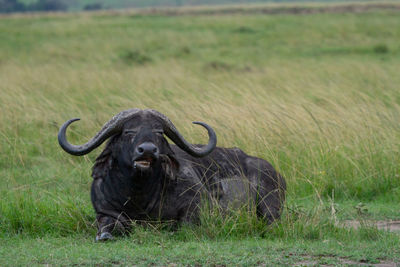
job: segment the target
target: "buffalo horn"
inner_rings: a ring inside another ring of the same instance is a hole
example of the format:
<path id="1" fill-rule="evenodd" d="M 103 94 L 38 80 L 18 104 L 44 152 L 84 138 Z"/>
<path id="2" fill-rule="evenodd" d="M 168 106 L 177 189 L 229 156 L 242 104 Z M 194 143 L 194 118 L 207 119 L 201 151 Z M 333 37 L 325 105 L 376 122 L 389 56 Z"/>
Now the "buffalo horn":
<path id="1" fill-rule="evenodd" d="M 186 141 L 181 135 L 176 128 L 168 118 L 164 115 L 154 110 L 148 110 L 162 121 L 163 128 L 165 135 L 169 137 L 176 145 L 189 154 L 195 157 L 203 157 L 207 155 L 212 152 L 215 147 L 216 147 L 217 139 L 216 135 L 214 131 L 210 126 L 203 122 L 192 122 L 202 126 L 207 129 L 209 137 L 208 144 L 202 147 L 198 147 L 191 144 Z"/>
<path id="2" fill-rule="evenodd" d="M 74 122 L 81 119 L 77 118 L 69 120 L 62 125 L 59 131 L 58 136 L 58 140 L 61 147 L 68 153 L 74 155 L 79 156 L 87 154 L 99 146 L 107 139 L 113 135 L 120 132 L 125 122 L 129 120 L 133 116 L 141 110 L 139 109 L 131 109 L 120 112 L 116 115 L 102 127 L 102 128 L 91 140 L 86 143 L 82 145 L 73 145 L 68 142 L 66 138 L 66 130 L 69 125 Z"/>

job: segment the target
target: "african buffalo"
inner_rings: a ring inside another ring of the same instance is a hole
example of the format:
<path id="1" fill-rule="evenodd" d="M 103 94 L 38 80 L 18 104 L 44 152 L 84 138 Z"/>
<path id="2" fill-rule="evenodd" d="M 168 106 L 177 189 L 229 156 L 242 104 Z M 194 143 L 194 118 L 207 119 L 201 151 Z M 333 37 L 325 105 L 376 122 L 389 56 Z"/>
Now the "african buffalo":
<path id="1" fill-rule="evenodd" d="M 255 204 L 257 215 L 271 222 L 280 217 L 286 186 L 283 177 L 265 160 L 247 155 L 239 148 L 216 148 L 217 137 L 213 129 L 204 122 L 193 122 L 207 129 L 209 137 L 208 145 L 192 145 L 185 140 L 166 116 L 154 110 L 129 109 L 116 115 L 87 143 L 79 146 L 72 145 L 66 141 L 66 129 L 73 122 L 80 119 L 70 119 L 60 128 L 58 136 L 59 143 L 66 152 L 76 156 L 85 155 L 103 143 L 106 139 L 110 138 L 104 150 L 97 158 L 92 171 L 93 182 L 91 189 L 91 200 L 97 215 L 98 233 L 95 240 L 101 241 L 111 239 L 111 233 L 125 232 L 129 229 L 132 221 L 158 221 L 195 222 L 198 218 L 200 201 L 204 198 L 226 209 L 251 202 Z M 170 145 L 164 135 L 173 141 L 176 145 Z"/>

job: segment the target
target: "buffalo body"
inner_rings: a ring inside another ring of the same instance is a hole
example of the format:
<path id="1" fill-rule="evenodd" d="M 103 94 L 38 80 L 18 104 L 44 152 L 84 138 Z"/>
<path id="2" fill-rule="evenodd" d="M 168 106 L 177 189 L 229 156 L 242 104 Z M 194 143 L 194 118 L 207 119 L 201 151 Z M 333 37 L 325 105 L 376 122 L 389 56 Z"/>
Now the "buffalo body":
<path id="1" fill-rule="evenodd" d="M 198 222 L 200 207 L 203 201 L 217 205 L 225 210 L 234 209 L 247 204 L 255 208 L 258 216 L 266 219 L 270 223 L 280 217 L 285 195 L 286 186 L 283 177 L 265 160 L 247 155 L 239 148 L 224 148 L 216 147 L 216 135 L 211 127 L 201 122 L 194 122 L 208 129 L 209 141 L 207 145 L 192 145 L 182 137 L 168 118 L 154 110 L 131 109 L 120 113 L 111 119 L 93 139 L 81 146 L 70 145 L 66 140 L 66 129 L 75 119 L 66 122 L 61 128 L 59 134 L 59 142 L 63 149 L 72 155 L 85 155 L 108 139 L 109 140 L 103 152 L 97 157 L 92 173 L 93 181 L 91 191 L 91 199 L 97 215 L 98 231 L 96 240 L 107 240 L 112 238 L 112 233 L 128 232 L 132 222 L 162 221 L 179 222 Z M 167 136 L 177 145 L 170 145 L 163 135 Z"/>

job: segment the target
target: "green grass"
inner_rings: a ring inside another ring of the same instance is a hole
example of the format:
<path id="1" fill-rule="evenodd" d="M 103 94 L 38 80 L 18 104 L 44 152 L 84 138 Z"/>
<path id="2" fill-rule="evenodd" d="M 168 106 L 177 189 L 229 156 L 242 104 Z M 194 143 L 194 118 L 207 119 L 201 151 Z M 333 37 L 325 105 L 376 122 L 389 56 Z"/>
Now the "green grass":
<path id="1" fill-rule="evenodd" d="M 323 261 L 340 263 L 340 257 L 362 260 L 373 263 L 379 260 L 399 261 L 399 234 L 382 232 L 370 227 L 359 230 L 344 230 L 336 224 L 345 219 L 399 219 L 400 183 L 400 75 L 400 21 L 395 11 L 377 11 L 360 14 L 316 14 L 305 16 L 284 15 L 184 16 L 178 17 L 99 14 L 83 14 L 0 17 L 0 237 L 9 247 L 0 246 L 0 265 L 80 264 L 149 263 L 214 264 L 251 265 L 263 262 L 293 264 L 310 255 L 315 256 L 321 265 Z M 280 223 L 268 228 L 250 214 L 240 212 L 222 220 L 216 213 L 207 214 L 200 227 L 184 227 L 176 233 L 161 229 L 149 230 L 139 228 L 132 236 L 110 244 L 93 244 L 95 216 L 89 200 L 90 169 L 100 148 L 85 157 L 72 157 L 61 150 L 56 139 L 59 125 L 71 117 L 83 118 L 69 131 L 71 142 L 83 143 L 96 133 L 105 122 L 118 112 L 132 107 L 153 108 L 167 115 L 190 142 L 206 142 L 205 132 L 190 123 L 197 120 L 205 121 L 216 129 L 220 146 L 238 146 L 248 153 L 268 160 L 285 176 L 288 185 L 286 210 Z"/>
<path id="2" fill-rule="evenodd" d="M 17 236 L 3 239 L 7 243 L 8 251 L 0 251 L 0 265 L 5 266 L 42 266 L 47 264 L 54 265 L 73 265 L 92 266 L 97 264 L 101 266 L 129 265 L 136 264 L 140 266 L 177 264 L 181 266 L 193 265 L 210 266 L 220 265 L 239 266 L 256 266 L 264 264 L 271 265 L 300 265 L 303 260 L 314 261 L 318 264 L 343 264 L 343 260 L 350 260 L 354 262 L 363 262 L 371 265 L 379 262 L 383 259 L 399 259 L 395 251 L 386 248 L 399 246 L 399 242 L 389 235 L 381 241 L 358 241 L 340 242 L 328 238 L 321 242 L 302 240 L 274 240 L 255 238 L 251 238 L 236 240 L 214 241 L 204 240 L 190 240 L 182 241 L 172 235 L 143 232 L 141 236 L 124 238 L 116 242 L 101 244 L 94 243 L 91 236 L 80 235 L 72 237 L 56 238 L 49 236 L 38 238 L 29 238 Z"/>

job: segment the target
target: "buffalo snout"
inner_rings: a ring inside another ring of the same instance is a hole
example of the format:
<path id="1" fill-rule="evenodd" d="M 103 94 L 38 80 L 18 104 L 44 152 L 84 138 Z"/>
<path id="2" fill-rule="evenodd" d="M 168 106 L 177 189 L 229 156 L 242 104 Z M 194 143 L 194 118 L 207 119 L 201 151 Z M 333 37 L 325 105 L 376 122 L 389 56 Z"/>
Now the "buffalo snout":
<path id="1" fill-rule="evenodd" d="M 144 170 L 148 169 L 156 159 L 157 161 L 159 157 L 159 150 L 157 146 L 154 143 L 150 142 L 144 142 L 136 147 L 134 155 L 135 160 L 134 161 L 134 166 L 137 168 Z"/>

